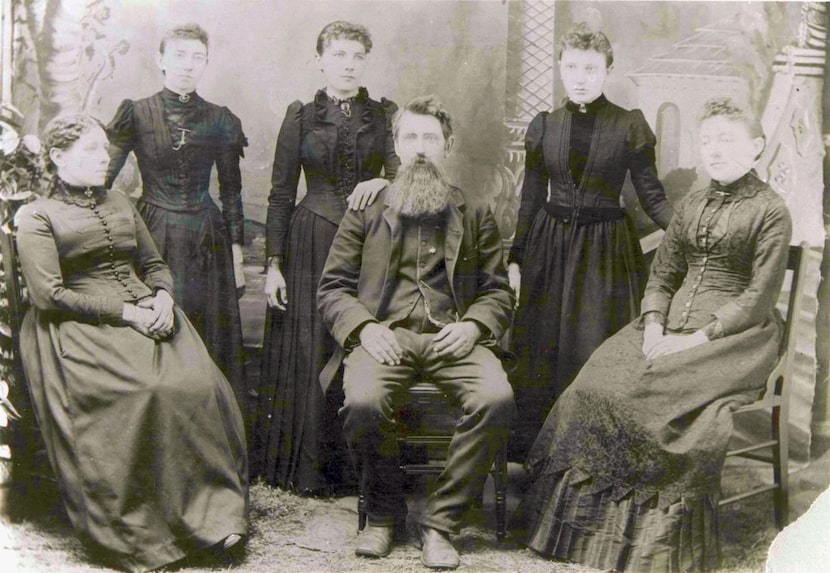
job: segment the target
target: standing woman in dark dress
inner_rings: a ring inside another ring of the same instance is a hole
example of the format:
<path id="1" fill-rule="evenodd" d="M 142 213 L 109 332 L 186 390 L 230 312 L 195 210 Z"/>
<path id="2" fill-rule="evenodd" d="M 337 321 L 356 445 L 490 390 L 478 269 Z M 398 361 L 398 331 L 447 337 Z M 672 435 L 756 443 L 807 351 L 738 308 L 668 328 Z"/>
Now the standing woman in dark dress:
<path id="1" fill-rule="evenodd" d="M 673 214 L 655 170 L 655 137 L 639 110 L 626 111 L 607 100 L 602 91 L 613 62 L 613 51 L 604 33 L 591 31 L 583 22 L 567 32 L 560 42 L 559 69 L 568 98 L 566 105 L 550 113 L 544 111 L 535 117 L 527 130 L 525 174 L 516 236 L 508 258 L 510 285 L 519 293 L 512 343 L 519 360 L 512 378 L 519 415 L 510 454 L 521 461 L 554 400 L 562 393 L 594 350 L 638 314 L 646 269 L 636 230 L 620 204 L 620 194 L 628 171 L 644 210 L 664 230 Z"/>
<path id="2" fill-rule="evenodd" d="M 266 323 L 259 403 L 252 439 L 252 472 L 281 487 L 314 494 L 345 493 L 355 489 L 357 480 L 348 458 L 340 422 L 337 418 L 338 394 L 324 396 L 317 378 L 337 345 L 322 323 L 316 304 L 316 290 L 333 238 L 347 208 L 363 208 L 394 178 L 400 162 L 395 154 L 390 121 L 397 108 L 393 102 L 372 100 L 360 83 L 373 42 L 365 27 L 338 20 L 326 26 L 318 36 L 316 51 L 326 84 L 308 104 L 297 101 L 289 105 L 277 140 L 267 218 L 267 276 L 265 290 L 269 306 Z M 308 194 L 295 206 L 301 169 L 305 174 Z"/>
<path id="3" fill-rule="evenodd" d="M 18 253 L 32 303 L 24 319 L 20 336 L 21 355 L 40 431 L 61 490 L 67 515 L 80 538 L 98 554 L 127 571 L 152 571 L 212 545 L 227 549 L 239 542 L 247 529 L 248 481 L 244 423 L 230 386 L 210 357 L 196 330 L 173 301 L 174 281 L 145 224 L 126 196 L 103 188 L 109 159 L 107 136 L 97 119 L 81 114 L 57 118 L 45 129 L 44 148 L 53 177 L 45 195 L 22 207 L 16 215 Z"/>
<path id="4" fill-rule="evenodd" d="M 111 185 L 131 152 L 135 152 L 144 187 L 137 206 L 173 275 L 175 283 L 174 297 L 201 335 L 211 355 L 230 381 L 241 409 L 246 407 L 245 377 L 241 323 L 237 292 L 245 283 L 242 269 L 243 215 L 239 161 L 247 144 L 239 119 L 226 108 L 205 101 L 194 91 L 208 63 L 208 35 L 198 24 L 187 24 L 170 29 L 161 41 L 158 64 L 164 74 L 164 90 L 148 98 L 123 101 L 108 127 L 111 144 L 107 186 Z M 221 213 L 209 194 L 210 176 L 215 163 L 218 172 Z"/>

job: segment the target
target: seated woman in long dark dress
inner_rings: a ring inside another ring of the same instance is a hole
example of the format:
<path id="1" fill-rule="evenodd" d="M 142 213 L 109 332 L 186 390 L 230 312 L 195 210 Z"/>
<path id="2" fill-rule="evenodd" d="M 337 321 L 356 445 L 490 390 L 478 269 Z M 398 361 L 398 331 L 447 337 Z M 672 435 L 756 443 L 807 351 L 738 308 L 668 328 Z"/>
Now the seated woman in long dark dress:
<path id="1" fill-rule="evenodd" d="M 528 456 L 533 481 L 513 520 L 512 528 L 524 543 L 542 555 L 604 569 L 643 571 L 677 571 L 711 569 L 718 564 L 717 506 L 722 466 L 732 428 L 732 410 L 757 398 L 776 360 L 784 323 L 774 307 L 784 279 L 792 224 L 785 202 L 750 169 L 765 146 L 760 126 L 750 112 L 726 98 L 707 102 L 700 128 L 701 161 L 712 179 L 708 187 L 689 194 L 679 205 L 655 257 L 642 305 L 642 315 L 599 347 L 552 409 Z"/>
<path id="2" fill-rule="evenodd" d="M 67 513 L 78 535 L 105 558 L 130 571 L 150 571 L 207 547 L 230 548 L 246 533 L 248 488 L 246 449 L 242 417 L 229 384 L 210 357 L 196 330 L 172 300 L 173 279 L 140 216 L 125 196 L 102 188 L 109 159 L 107 137 L 100 122 L 88 116 L 76 115 L 52 120 L 44 139 L 47 161 L 54 175 L 46 195 L 24 206 L 17 214 L 19 256 L 33 305 L 25 316 L 21 334 L 21 354 L 36 413 L 52 466 L 58 478 Z"/>

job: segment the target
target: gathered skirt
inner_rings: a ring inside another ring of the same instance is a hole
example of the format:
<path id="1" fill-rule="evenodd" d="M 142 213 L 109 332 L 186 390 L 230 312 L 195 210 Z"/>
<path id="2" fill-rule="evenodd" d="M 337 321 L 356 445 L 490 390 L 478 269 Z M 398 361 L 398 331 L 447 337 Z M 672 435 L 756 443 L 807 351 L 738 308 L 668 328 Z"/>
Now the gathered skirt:
<path id="1" fill-rule="evenodd" d="M 517 365 L 510 378 L 514 390 L 518 414 L 510 439 L 510 458 L 515 461 L 523 461 L 551 406 L 573 380 L 583 365 L 600 344 L 639 314 L 639 305 L 648 274 L 636 231 L 630 218 L 576 225 L 553 216 L 541 209 L 529 229 L 525 254 L 521 267 L 522 274 L 519 303 L 512 332 L 511 347 L 517 358 Z"/>
<path id="2" fill-rule="evenodd" d="M 172 272 L 174 280 L 174 299 L 188 317 L 204 342 L 208 351 L 231 385 L 240 408 L 244 414 L 247 403 L 247 388 L 241 318 L 238 301 L 230 240 L 220 211 L 215 207 L 195 212 L 175 212 L 139 200 L 138 210 L 155 240 L 160 253 Z"/>
<path id="3" fill-rule="evenodd" d="M 545 556 L 603 569 L 669 572 L 712 569 L 718 567 L 717 504 L 720 493 L 720 476 L 732 428 L 732 410 L 757 399 L 775 362 L 782 330 L 780 316 L 738 333 L 647 362 L 642 355 L 642 330 L 633 322 L 600 346 L 550 412 L 527 460 L 533 482 L 511 521 L 511 529 L 520 541 Z"/>
<path id="4" fill-rule="evenodd" d="M 129 571 L 150 571 L 217 543 L 232 533 L 244 534 L 247 526 L 248 476 L 243 420 L 228 382 L 212 361 L 198 335 L 181 310 L 175 308 L 177 334 L 168 341 L 154 341 L 131 328 L 55 319 L 34 307 L 27 312 L 21 332 L 21 353 L 34 407 L 49 458 L 59 482 L 67 513 L 78 534 L 106 559 Z"/>
<path id="5" fill-rule="evenodd" d="M 342 402 L 342 384 L 333 384 L 324 396 L 319 381 L 319 375 L 337 346 L 324 324 L 316 303 L 317 286 L 338 226 L 300 206 L 295 210 L 289 229 L 287 251 L 284 269 L 288 295 L 286 310 L 267 309 L 258 409 L 252 434 L 251 457 L 252 475 L 264 477 L 271 484 L 299 492 L 319 494 L 347 494 L 356 491 L 357 477 L 349 456 L 337 412 Z"/>

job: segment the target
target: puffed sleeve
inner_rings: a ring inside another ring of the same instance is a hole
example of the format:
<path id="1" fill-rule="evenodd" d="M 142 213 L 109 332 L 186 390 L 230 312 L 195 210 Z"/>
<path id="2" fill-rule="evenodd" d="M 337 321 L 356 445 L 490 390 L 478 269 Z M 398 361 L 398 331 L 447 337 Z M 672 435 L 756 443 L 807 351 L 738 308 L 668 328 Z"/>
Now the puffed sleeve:
<path id="1" fill-rule="evenodd" d="M 303 106 L 300 101 L 296 101 L 288 106 L 277 140 L 274 157 L 266 223 L 266 257 L 277 256 L 281 261 L 285 254 L 285 246 L 289 222 L 294 209 L 301 167 L 300 147 L 301 143 L 302 111 Z"/>
<path id="2" fill-rule="evenodd" d="M 395 179 L 400 165 L 400 160 L 395 152 L 392 125 L 392 120 L 399 107 L 392 101 L 382 97 L 381 101 L 386 117 L 386 133 L 384 151 L 384 178 L 392 182 Z"/>
<path id="3" fill-rule="evenodd" d="M 534 217 L 547 200 L 547 196 L 549 176 L 546 169 L 543 151 L 543 141 L 547 112 L 541 112 L 529 124 L 525 140 L 525 171 L 516 231 L 513 243 L 508 258 L 508 262 L 522 264 L 526 245 L 527 233 Z"/>
<path id="4" fill-rule="evenodd" d="M 684 234 L 684 214 L 694 208 L 689 205 L 699 193 L 693 193 L 683 199 L 675 212 L 663 238 L 655 253 L 641 306 L 642 315 L 654 311 L 661 313 L 664 317 L 668 315 L 669 308 L 673 297 L 682 284 L 688 269 L 684 248 L 685 239 Z"/>
<path id="5" fill-rule="evenodd" d="M 215 157 L 219 186 L 219 195 L 222 206 L 222 212 L 232 243 L 244 244 L 244 218 L 242 198 L 242 184 L 240 168 L 240 158 L 244 156 L 244 147 L 249 145 L 242 129 L 242 121 L 226 107 L 222 107 L 220 114 L 220 143 L 217 148 Z"/>
<path id="6" fill-rule="evenodd" d="M 120 105 L 106 129 L 110 144 L 109 151 L 110 157 L 105 186 L 109 189 L 123 167 L 129 154 L 135 148 L 137 136 L 134 115 L 134 101 L 125 98 Z"/>
<path id="7" fill-rule="evenodd" d="M 17 243 L 22 270 L 32 302 L 39 310 L 59 312 L 71 318 L 88 322 L 123 324 L 122 315 L 124 302 L 116 296 L 82 294 L 65 287 L 63 282 L 58 249 L 53 234 L 51 221 L 47 213 L 39 209 L 36 202 L 20 208 L 16 216 L 16 223 L 18 228 Z"/>
<path id="8" fill-rule="evenodd" d="M 640 110 L 636 109 L 630 112 L 631 118 L 628 137 L 630 150 L 629 165 L 629 172 L 640 202 L 644 210 L 654 222 L 664 229 L 668 227 L 673 211 L 666 197 L 663 186 L 658 178 L 655 157 L 656 138 Z"/>
<path id="9" fill-rule="evenodd" d="M 757 237 L 753 254 L 751 278 L 748 287 L 737 297 L 729 301 L 713 313 L 722 325 L 724 336 L 741 332 L 765 319 L 774 307 L 784 279 L 792 231 L 792 224 L 789 212 L 782 199 L 765 205 L 765 211 Z"/>

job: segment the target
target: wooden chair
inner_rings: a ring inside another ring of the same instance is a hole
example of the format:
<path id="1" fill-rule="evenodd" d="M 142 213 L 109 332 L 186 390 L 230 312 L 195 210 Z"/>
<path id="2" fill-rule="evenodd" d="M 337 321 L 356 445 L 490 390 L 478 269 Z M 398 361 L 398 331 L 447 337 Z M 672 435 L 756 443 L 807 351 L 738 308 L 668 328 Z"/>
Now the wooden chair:
<path id="1" fill-rule="evenodd" d="M 402 452 L 400 469 L 407 475 L 438 475 L 445 469 L 446 451 L 450 443 L 456 422 L 460 415 L 460 409 L 452 398 L 436 385 L 428 381 L 419 381 L 408 390 L 408 401 L 398 414 L 401 431 L 398 440 Z M 498 450 L 492 472 L 494 484 L 497 541 L 501 541 L 505 538 L 506 525 L 507 448 L 506 443 Z M 365 528 L 366 523 L 365 500 L 361 491 L 358 498 L 359 531 Z M 418 448 L 422 458 L 413 460 L 406 455 L 409 448 Z"/>
<path id="2" fill-rule="evenodd" d="M 741 407 L 735 411 L 735 415 L 761 410 L 771 410 L 771 425 L 769 438 L 751 445 L 728 451 L 726 457 L 737 456 L 771 464 L 773 472 L 773 483 L 759 486 L 721 500 L 719 508 L 773 490 L 776 527 L 780 530 L 788 524 L 788 435 L 790 378 L 796 355 L 797 326 L 803 303 L 806 266 L 806 257 L 809 247 L 805 241 L 798 246 L 790 246 L 787 268 L 792 274 L 787 310 L 785 329 L 776 366 L 767 378 L 766 388 L 761 398 L 755 402 Z"/>
<path id="3" fill-rule="evenodd" d="M 11 390 L 11 398 L 22 418 L 13 422 L 12 445 L 13 456 L 11 511 L 15 515 L 28 515 L 37 506 L 49 507 L 57 498 L 57 483 L 48 461 L 45 448 L 34 413 L 20 358 L 20 329 L 29 302 L 22 279 L 14 233 L 0 227 L 0 256 L 2 260 L 2 292 L 7 304 L 7 319 L 9 332 L 4 332 L 2 345 L 13 370 L 16 384 Z"/>

